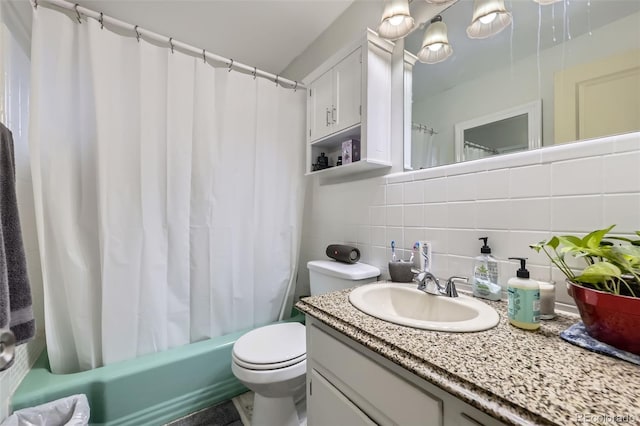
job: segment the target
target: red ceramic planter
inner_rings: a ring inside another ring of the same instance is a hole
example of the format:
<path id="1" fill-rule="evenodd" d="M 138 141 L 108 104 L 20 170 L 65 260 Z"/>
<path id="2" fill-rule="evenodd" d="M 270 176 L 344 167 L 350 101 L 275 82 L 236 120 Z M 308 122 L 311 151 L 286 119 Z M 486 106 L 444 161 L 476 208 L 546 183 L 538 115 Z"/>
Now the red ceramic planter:
<path id="1" fill-rule="evenodd" d="M 640 298 L 616 295 L 582 287 L 567 280 L 568 293 L 574 298 L 587 332 L 591 337 L 620 349 L 640 355 Z"/>

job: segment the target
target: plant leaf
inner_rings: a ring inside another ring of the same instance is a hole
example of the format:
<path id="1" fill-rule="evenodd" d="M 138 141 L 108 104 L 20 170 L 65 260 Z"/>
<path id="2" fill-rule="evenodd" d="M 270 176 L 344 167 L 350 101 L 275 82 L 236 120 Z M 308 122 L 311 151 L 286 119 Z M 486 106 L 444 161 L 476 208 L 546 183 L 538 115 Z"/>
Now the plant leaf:
<path id="1" fill-rule="evenodd" d="M 578 277 L 580 281 L 591 282 L 602 282 L 612 278 L 620 278 L 622 274 L 621 270 L 615 265 L 606 261 L 602 261 L 589 266 L 583 270 L 582 274 Z"/>
<path id="2" fill-rule="evenodd" d="M 599 247 L 601 242 L 605 235 L 613 229 L 616 225 L 612 225 L 608 228 L 594 231 L 585 236 L 582 240 L 582 245 L 586 247 L 595 248 Z"/>

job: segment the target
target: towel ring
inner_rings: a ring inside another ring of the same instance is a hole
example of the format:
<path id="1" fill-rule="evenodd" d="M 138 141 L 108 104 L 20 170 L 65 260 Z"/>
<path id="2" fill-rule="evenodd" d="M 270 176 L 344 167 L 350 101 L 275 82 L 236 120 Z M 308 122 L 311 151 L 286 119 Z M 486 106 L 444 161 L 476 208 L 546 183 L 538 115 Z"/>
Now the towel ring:
<path id="1" fill-rule="evenodd" d="M 103 19 L 103 14 L 104 13 L 100 12 L 100 16 L 99 20 L 100 24 L 100 28 L 102 29 L 104 28 Z"/>
<path id="2" fill-rule="evenodd" d="M 78 10 L 79 5 L 77 2 L 74 6 L 74 9 L 77 15 L 77 19 L 80 24 L 82 23 L 81 18 L 81 16 Z"/>
<path id="3" fill-rule="evenodd" d="M 228 72 L 231 72 L 232 70 L 232 68 L 234 61 L 233 59 L 230 59 L 230 62 L 228 68 Z"/>
<path id="4" fill-rule="evenodd" d="M 172 55 L 174 52 L 174 47 L 172 39 L 172 37 L 169 38 L 169 43 Z"/>
<path id="5" fill-rule="evenodd" d="M 134 30 L 136 34 L 137 41 L 140 42 L 140 38 L 141 36 L 138 30 L 139 25 L 135 25 L 134 28 Z"/>

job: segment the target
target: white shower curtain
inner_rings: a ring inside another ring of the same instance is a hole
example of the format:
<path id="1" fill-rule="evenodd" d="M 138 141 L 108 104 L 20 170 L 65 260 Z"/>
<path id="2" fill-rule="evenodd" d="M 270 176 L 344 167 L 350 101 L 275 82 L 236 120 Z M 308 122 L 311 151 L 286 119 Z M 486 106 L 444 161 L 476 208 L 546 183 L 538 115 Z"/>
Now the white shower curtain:
<path id="1" fill-rule="evenodd" d="M 90 19 L 79 22 L 61 13 L 39 6 L 34 12 L 32 47 L 32 89 L 30 141 L 38 229 L 44 278 L 46 338 L 51 367 L 57 373 L 80 371 L 277 320 L 288 284 L 295 271 L 302 223 L 305 92 L 284 89 L 267 80 L 210 66 L 197 58 L 131 37 L 120 36 Z"/>

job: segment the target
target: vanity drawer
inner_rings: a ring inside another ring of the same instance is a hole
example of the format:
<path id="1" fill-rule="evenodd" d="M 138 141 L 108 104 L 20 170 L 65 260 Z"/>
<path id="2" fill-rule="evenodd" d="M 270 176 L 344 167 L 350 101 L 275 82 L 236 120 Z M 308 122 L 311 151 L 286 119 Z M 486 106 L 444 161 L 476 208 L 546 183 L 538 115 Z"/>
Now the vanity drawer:
<path id="1" fill-rule="evenodd" d="M 443 425 L 443 401 L 415 386 L 369 358 L 351 348 L 314 326 L 308 327 L 309 338 L 308 343 L 309 347 L 308 354 L 312 354 L 311 363 L 325 378 L 370 418 L 379 424 L 397 424 L 404 425 L 421 424 L 437 426 Z"/>

